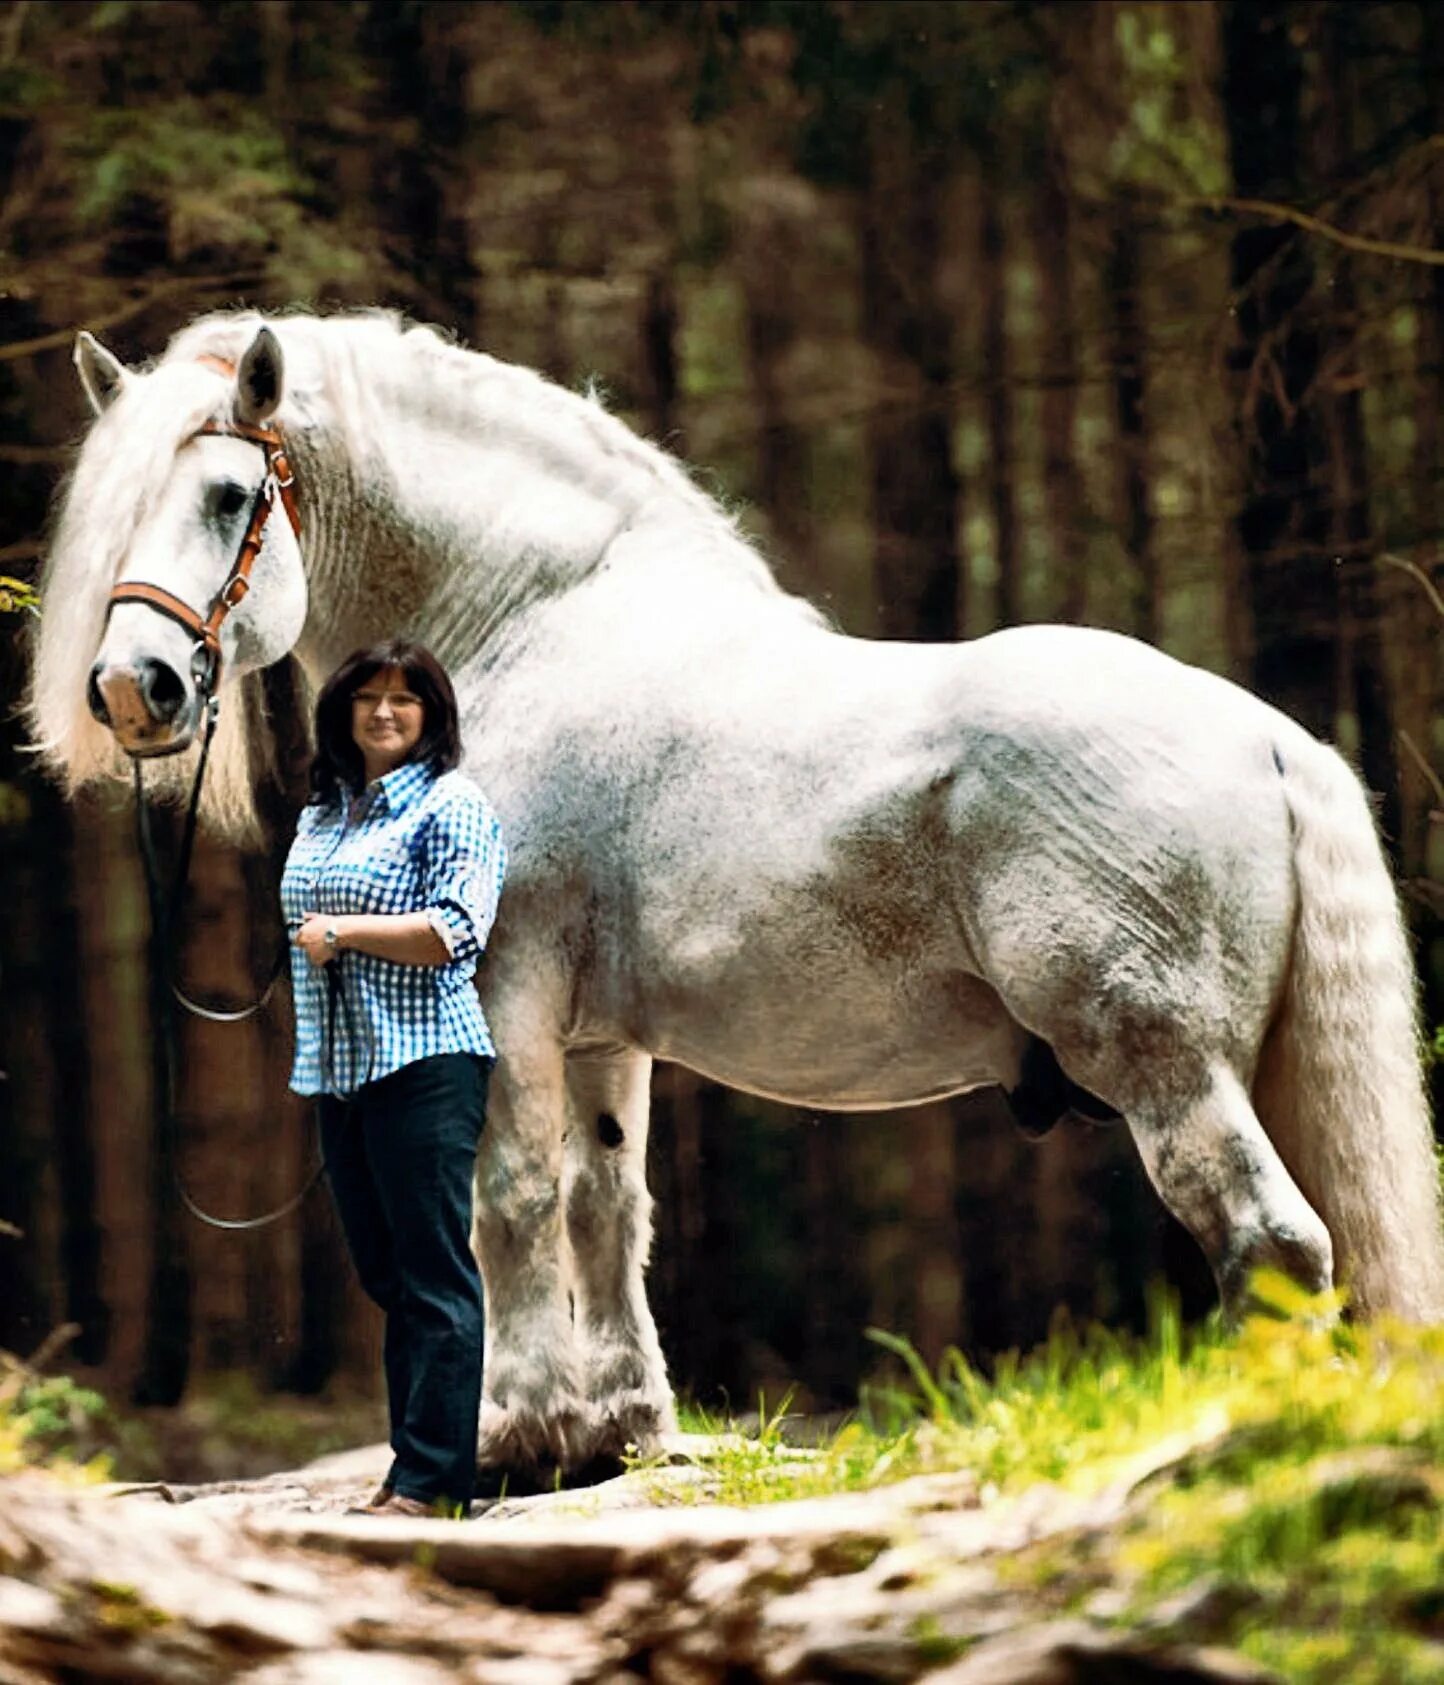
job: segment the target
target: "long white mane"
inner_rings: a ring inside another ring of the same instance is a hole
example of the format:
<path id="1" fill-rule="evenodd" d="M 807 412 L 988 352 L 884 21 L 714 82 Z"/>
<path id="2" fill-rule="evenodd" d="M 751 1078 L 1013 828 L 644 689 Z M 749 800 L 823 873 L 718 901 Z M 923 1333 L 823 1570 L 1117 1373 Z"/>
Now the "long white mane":
<path id="1" fill-rule="evenodd" d="M 36 748 L 72 789 L 99 779 L 128 777 L 128 763 L 84 704 L 89 667 L 102 635 L 108 595 L 144 516 L 164 494 L 178 449 L 199 427 L 227 409 L 232 390 L 202 354 L 237 362 L 263 321 L 279 336 L 286 359 L 285 394 L 276 417 L 296 466 L 312 605 L 308 632 L 342 612 L 364 586 L 349 541 L 380 502 L 401 523 L 414 463 L 399 460 L 417 426 L 460 447 L 482 446 L 510 468 L 478 484 L 474 472 L 454 474 L 456 499 L 485 497 L 485 586 L 466 523 L 432 523 L 413 540 L 441 558 L 448 588 L 435 602 L 406 595 L 404 571 L 393 583 L 395 627 L 444 644 L 443 655 L 455 660 L 479 649 L 497 620 L 537 593 L 564 590 L 595 568 L 617 534 L 658 509 L 686 528 L 688 550 L 718 552 L 735 575 L 763 592 L 783 594 L 764 561 L 741 539 L 731 518 L 668 456 L 587 397 L 567 391 L 534 372 L 458 346 L 389 312 L 271 317 L 248 311 L 205 315 L 177 333 L 160 359 L 131 381 L 88 433 L 68 482 L 43 579 L 43 608 L 26 711 Z M 227 686 L 211 762 L 206 808 L 209 821 L 236 834 L 250 831 L 261 686 L 252 675 Z M 174 797 L 188 786 L 195 749 L 149 765 L 147 786 Z"/>

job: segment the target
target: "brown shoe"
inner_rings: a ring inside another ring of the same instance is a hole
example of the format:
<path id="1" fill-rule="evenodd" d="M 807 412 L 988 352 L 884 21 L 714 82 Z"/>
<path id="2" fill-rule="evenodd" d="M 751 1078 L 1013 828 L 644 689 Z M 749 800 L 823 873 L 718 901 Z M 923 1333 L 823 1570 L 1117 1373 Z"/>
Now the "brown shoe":
<path id="1" fill-rule="evenodd" d="M 406 1496 L 392 1490 L 385 1498 L 368 1506 L 367 1513 L 399 1517 L 435 1519 L 439 1512 L 435 1503 Z"/>
<path id="2" fill-rule="evenodd" d="M 343 1513 L 351 1515 L 369 1514 L 382 1507 L 393 1495 L 394 1489 L 389 1483 L 383 1482 L 364 1502 L 347 1506 Z"/>

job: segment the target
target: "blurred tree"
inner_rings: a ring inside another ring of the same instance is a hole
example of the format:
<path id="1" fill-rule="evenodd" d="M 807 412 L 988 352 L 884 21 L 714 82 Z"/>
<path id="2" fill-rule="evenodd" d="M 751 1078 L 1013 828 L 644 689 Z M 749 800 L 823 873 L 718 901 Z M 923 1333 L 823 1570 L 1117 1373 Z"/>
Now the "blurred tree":
<path id="1" fill-rule="evenodd" d="M 1117 451 L 1117 519 L 1131 570 L 1133 606 L 1130 631 L 1154 644 L 1162 641 L 1162 587 L 1154 545 L 1149 466 L 1148 424 L 1146 406 L 1146 334 L 1142 319 L 1141 237 L 1135 208 L 1124 199 L 1110 227 L 1106 276 L 1111 332 L 1109 355 L 1112 372 Z"/>
<path id="2" fill-rule="evenodd" d="M 1253 687 L 1320 735 L 1332 736 L 1337 719 L 1338 576 L 1330 561 L 1331 518 L 1327 500 L 1327 442 L 1319 425 L 1317 405 L 1321 353 L 1317 325 L 1305 308 L 1316 278 L 1308 243 L 1288 224 L 1260 222 L 1241 226 L 1232 239 L 1232 274 L 1239 340 L 1231 363 L 1239 379 L 1239 414 L 1249 472 L 1248 490 L 1237 521 L 1249 568 L 1255 635 Z M 1303 121 L 1304 67 L 1288 0 L 1228 0 L 1223 9 L 1225 56 L 1224 98 L 1236 190 L 1243 197 L 1297 203 L 1306 198 Z"/>
<path id="3" fill-rule="evenodd" d="M 1044 454 L 1042 469 L 1052 585 L 1049 596 L 1056 605 L 1056 618 L 1067 623 L 1085 623 L 1088 605 L 1087 508 L 1077 457 L 1077 401 L 1080 378 L 1075 295 L 1073 210 L 1061 134 L 1043 136 L 1030 171 L 1035 183 L 1032 206 L 1034 239 L 1041 282 L 1041 426 Z"/>

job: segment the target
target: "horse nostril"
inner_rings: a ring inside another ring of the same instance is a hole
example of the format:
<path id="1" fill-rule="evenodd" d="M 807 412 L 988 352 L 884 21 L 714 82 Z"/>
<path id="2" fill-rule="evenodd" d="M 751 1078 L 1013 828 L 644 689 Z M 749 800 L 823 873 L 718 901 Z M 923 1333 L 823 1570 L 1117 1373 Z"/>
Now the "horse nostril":
<path id="1" fill-rule="evenodd" d="M 146 658 L 138 664 L 140 690 L 150 713 L 158 722 L 169 722 L 180 712 L 186 697 L 185 685 L 179 675 L 166 664 Z"/>
<path id="2" fill-rule="evenodd" d="M 98 682 L 100 668 L 97 664 L 90 674 L 86 688 L 86 699 L 89 710 L 94 718 L 103 725 L 108 727 L 112 724 L 109 710 L 101 694 Z"/>

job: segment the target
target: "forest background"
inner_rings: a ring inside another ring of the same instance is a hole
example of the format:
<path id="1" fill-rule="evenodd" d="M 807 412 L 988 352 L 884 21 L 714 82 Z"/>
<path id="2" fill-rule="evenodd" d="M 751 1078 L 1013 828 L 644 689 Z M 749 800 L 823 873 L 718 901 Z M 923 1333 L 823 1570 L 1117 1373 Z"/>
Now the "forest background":
<path id="1" fill-rule="evenodd" d="M 1113 626 L 1236 678 L 1347 750 L 1371 786 L 1418 941 L 1428 1023 L 1444 1021 L 1440 588 L 1444 575 L 1444 14 L 1433 4 L 1108 3 L 442 3 L 288 0 L 8 0 L 0 25 L 0 572 L 35 579 L 51 502 L 88 417 L 67 362 L 75 328 L 88 325 L 129 362 L 153 354 L 203 308 L 393 306 L 572 386 L 595 382 L 612 409 L 683 459 L 739 516 L 784 580 L 857 635 L 951 640 L 1034 619 Z M 930 1359 L 952 1342 L 979 1358 L 1042 1338 L 1055 1310 L 1136 1326 L 1159 1276 L 1198 1314 L 1212 1301 L 1202 1259 L 1152 1195 L 1125 1132 L 1068 1125 L 1031 1144 L 988 1095 L 873 1117 L 818 1117 L 731 1093 L 667 1066 L 658 1071 L 650 1177 L 659 1201 L 651 1294 L 677 1385 L 739 1409 L 797 1382 L 800 1406 L 846 1405 L 877 1358 L 867 1327 L 903 1333 Z M 162 1407 L 237 1371 L 267 1390 L 339 1396 L 375 1385 L 377 1335 L 324 1196 L 260 1234 L 219 1234 L 183 1214 L 160 1135 L 146 899 L 123 790 L 68 803 L 34 769 L 12 708 L 0 734 L 0 1218 L 0 1347 L 28 1353 L 58 1324 L 77 1324 L 66 1363 L 117 1398 Z M 277 1205 L 304 1181 L 313 1153 L 306 1110 L 288 1094 L 289 1004 L 280 998 L 257 1023 L 184 1029 L 180 1102 L 185 1183 L 208 1209 L 241 1216 Z M 182 968 L 202 995 L 248 999 L 276 949 L 275 861 L 201 843 Z M 0 638 L 0 687 L 18 702 L 27 658 L 21 635 Z"/>

